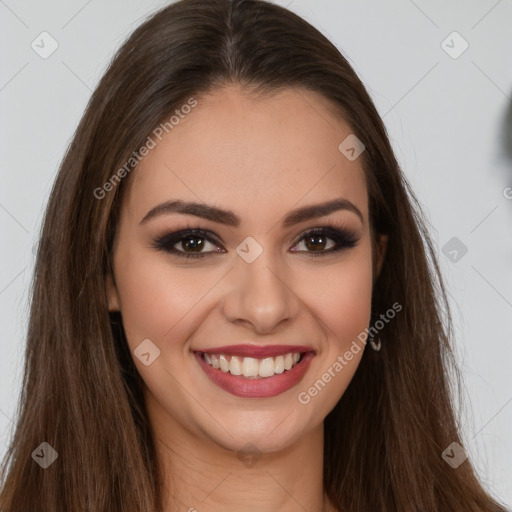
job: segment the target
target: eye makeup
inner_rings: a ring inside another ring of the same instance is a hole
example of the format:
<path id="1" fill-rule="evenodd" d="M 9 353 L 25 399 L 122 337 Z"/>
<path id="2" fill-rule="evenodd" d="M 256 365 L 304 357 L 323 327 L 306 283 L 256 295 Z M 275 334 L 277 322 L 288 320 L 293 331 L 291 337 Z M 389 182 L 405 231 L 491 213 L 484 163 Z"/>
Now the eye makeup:
<path id="1" fill-rule="evenodd" d="M 176 257 L 201 259 L 211 257 L 220 252 L 226 252 L 217 236 L 211 231 L 188 225 L 184 228 L 167 233 L 154 239 L 152 246 L 156 250 L 166 252 Z M 352 229 L 336 227 L 333 222 L 328 221 L 322 226 L 309 229 L 301 233 L 296 240 L 294 247 L 304 240 L 315 240 L 311 246 L 319 246 L 328 245 L 328 241 L 334 242 L 334 246 L 324 250 L 313 251 L 292 249 L 291 252 L 309 255 L 313 257 L 327 256 L 356 246 L 359 237 Z M 217 250 L 203 251 L 207 243 L 217 246 Z M 181 242 L 181 248 L 176 248 Z"/>

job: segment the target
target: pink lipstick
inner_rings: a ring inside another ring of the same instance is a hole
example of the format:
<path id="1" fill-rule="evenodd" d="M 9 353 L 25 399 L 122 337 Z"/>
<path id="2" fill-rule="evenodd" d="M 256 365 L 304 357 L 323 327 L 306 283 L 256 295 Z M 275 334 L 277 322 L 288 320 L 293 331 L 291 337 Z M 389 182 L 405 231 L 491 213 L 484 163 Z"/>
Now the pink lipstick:
<path id="1" fill-rule="evenodd" d="M 194 352 L 197 361 L 210 380 L 221 388 L 238 397 L 251 398 L 268 398 L 276 396 L 294 387 L 303 377 L 315 355 L 315 351 L 311 347 L 295 345 L 275 345 L 271 346 L 249 345 L 231 345 L 199 350 Z"/>

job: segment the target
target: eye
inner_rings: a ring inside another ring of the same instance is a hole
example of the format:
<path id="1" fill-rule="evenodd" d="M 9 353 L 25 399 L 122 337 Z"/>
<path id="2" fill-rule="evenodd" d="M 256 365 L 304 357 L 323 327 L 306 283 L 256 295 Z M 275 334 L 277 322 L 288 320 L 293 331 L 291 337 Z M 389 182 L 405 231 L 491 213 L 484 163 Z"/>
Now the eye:
<path id="1" fill-rule="evenodd" d="M 209 244 L 215 247 L 219 245 L 216 241 L 215 237 L 211 235 L 206 231 L 199 229 L 189 229 L 191 228 L 167 234 L 155 240 L 153 245 L 155 249 L 165 251 L 180 257 L 195 258 L 204 258 L 206 253 L 219 252 L 225 252 L 222 250 L 213 250 L 202 251 Z"/>
<path id="2" fill-rule="evenodd" d="M 199 228 L 195 229 L 188 228 L 179 231 L 167 234 L 155 240 L 153 246 L 157 250 L 168 252 L 179 257 L 194 258 L 204 258 L 214 253 L 225 252 L 225 250 L 220 248 L 221 244 L 217 240 L 216 236 L 209 232 Z M 358 238 L 356 234 L 345 229 L 341 230 L 333 227 L 323 227 L 312 229 L 303 234 L 295 246 L 304 246 L 305 250 L 292 249 L 292 252 L 305 253 L 314 257 L 332 254 L 356 245 Z M 208 243 L 212 246 L 214 250 L 208 250 Z M 329 240 L 335 243 L 328 244 Z"/>
<path id="3" fill-rule="evenodd" d="M 355 233 L 345 230 L 339 230 L 335 228 L 327 227 L 315 228 L 308 231 L 302 235 L 297 245 L 303 245 L 307 249 L 304 251 L 293 250 L 293 252 L 305 252 L 309 255 L 316 257 L 335 253 L 347 248 L 354 248 L 358 239 Z M 334 241 L 334 243 L 327 247 L 329 240 Z"/>

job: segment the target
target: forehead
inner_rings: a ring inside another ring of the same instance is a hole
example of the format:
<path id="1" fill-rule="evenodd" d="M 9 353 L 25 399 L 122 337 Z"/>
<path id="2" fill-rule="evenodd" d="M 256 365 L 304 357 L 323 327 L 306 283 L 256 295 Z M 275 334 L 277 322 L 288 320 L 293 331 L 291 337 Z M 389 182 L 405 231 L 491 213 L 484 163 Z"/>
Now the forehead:
<path id="1" fill-rule="evenodd" d="M 127 199 L 129 210 L 141 213 L 158 203 L 173 199 L 198 200 L 240 212 L 243 220 L 275 222 L 276 216 L 292 208 L 344 197 L 356 204 L 366 218 L 367 214 L 366 182 L 360 158 L 350 162 L 337 148 L 352 131 L 329 100 L 313 92 L 292 88 L 268 95 L 255 97 L 236 86 L 228 86 L 196 98 L 197 104 L 187 113 L 175 118 L 172 127 L 163 132 L 162 141 L 153 136 L 156 145 L 140 163 L 131 177 Z"/>

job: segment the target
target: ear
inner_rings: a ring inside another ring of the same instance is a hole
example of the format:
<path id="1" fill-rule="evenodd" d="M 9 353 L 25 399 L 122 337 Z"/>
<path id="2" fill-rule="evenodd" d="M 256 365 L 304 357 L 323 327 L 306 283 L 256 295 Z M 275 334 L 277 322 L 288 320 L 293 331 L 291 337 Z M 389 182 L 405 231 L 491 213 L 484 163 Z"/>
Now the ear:
<path id="1" fill-rule="evenodd" d="M 109 306 L 109 312 L 120 311 L 120 305 L 119 296 L 112 274 L 109 273 L 107 277 L 106 283 L 106 287 L 107 295 Z"/>
<path id="2" fill-rule="evenodd" d="M 376 245 L 376 252 L 374 262 L 375 264 L 374 279 L 377 279 L 381 272 L 386 253 L 387 249 L 388 239 L 389 239 L 388 235 L 379 235 Z"/>

